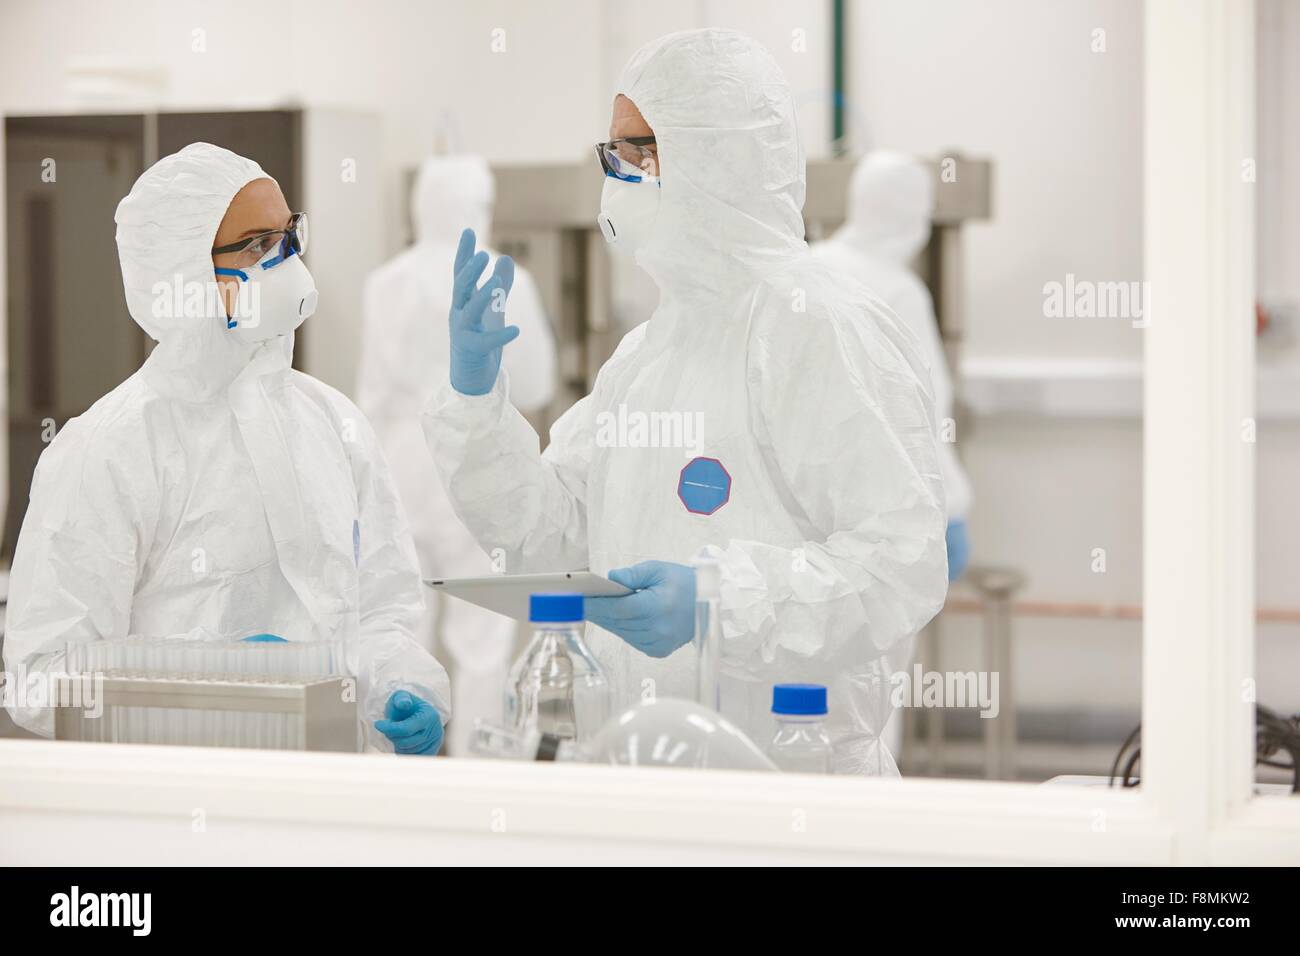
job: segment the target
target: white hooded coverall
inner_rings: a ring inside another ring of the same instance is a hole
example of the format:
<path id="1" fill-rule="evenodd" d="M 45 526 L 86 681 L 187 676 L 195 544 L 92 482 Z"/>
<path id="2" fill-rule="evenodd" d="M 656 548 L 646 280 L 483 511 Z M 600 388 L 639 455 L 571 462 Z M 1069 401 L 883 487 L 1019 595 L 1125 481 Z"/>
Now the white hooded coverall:
<path id="1" fill-rule="evenodd" d="M 455 514 L 421 433 L 419 411 L 436 382 L 449 378 L 448 318 L 453 280 L 450 267 L 462 229 L 473 228 L 481 246 L 488 245 L 495 188 L 490 169 L 481 157 L 467 155 L 429 158 L 421 166 L 411 199 L 416 243 L 368 275 L 364 297 L 362 348 L 357 385 L 357 402 L 375 429 L 408 514 L 422 569 L 426 577 L 486 576 L 494 571 L 490 560 Z M 500 721 L 503 702 L 502 689 L 517 628 L 513 620 L 463 601 L 428 592 L 428 610 L 416 638 L 433 650 L 435 625 L 455 669 L 454 704 L 460 719 L 449 729 L 448 747 L 452 755 L 465 752 L 474 717 Z M 520 337 L 502 357 L 511 379 L 511 401 L 523 412 L 544 408 L 554 395 L 556 380 L 555 341 L 533 279 L 524 268 L 518 266 L 509 300 L 511 322 L 521 328 Z"/>
<path id="2" fill-rule="evenodd" d="M 720 560 L 722 573 L 722 711 L 761 744 L 770 739 L 772 685 L 783 681 L 827 684 L 837 772 L 897 775 L 897 766 L 879 737 L 891 710 L 889 650 L 919 630 L 940 609 L 946 590 L 943 489 L 936 454 L 931 389 L 913 338 L 865 288 L 813 261 L 803 238 L 804 162 L 790 91 L 778 65 L 753 40 L 732 31 L 709 29 L 672 34 L 641 48 L 626 67 L 618 90 L 634 102 L 657 135 L 662 197 L 651 235 L 635 257 L 660 288 L 660 303 L 650 320 L 631 331 L 600 371 L 592 391 L 556 422 L 544 455 L 533 430 L 511 406 L 506 373 L 485 396 L 464 396 L 444 383 L 427 408 L 424 425 L 440 471 L 461 517 L 485 548 L 503 547 L 512 573 L 589 567 L 599 573 L 652 558 L 684 563 L 700 553 Z M 617 705 L 630 705 L 649 696 L 694 698 L 697 654 L 689 643 L 664 659 L 652 659 L 594 625 L 588 628 L 591 647 L 610 673 Z M 702 432 L 691 444 L 663 440 L 664 415 L 691 416 Z M 714 502 L 708 509 L 688 509 L 690 475 L 712 475 Z M 611 423 L 659 412 L 659 439 Z"/>
<path id="3" fill-rule="evenodd" d="M 857 164 L 850 184 L 845 225 L 830 239 L 811 247 L 815 257 L 859 279 L 884 302 L 917 338 L 929 369 L 934 392 L 937 418 L 941 424 L 953 415 L 953 386 L 929 291 L 909 265 L 929 240 L 933 210 L 933 185 L 930 173 L 923 165 L 905 154 L 881 150 L 867 155 Z M 951 441 L 938 442 L 939 460 L 944 479 L 948 521 L 964 520 L 968 514 L 972 496 L 970 484 Z"/>
<path id="4" fill-rule="evenodd" d="M 231 334 L 217 299 L 205 309 L 174 309 L 176 288 L 184 295 L 214 283 L 211 247 L 230 202 L 245 184 L 267 176 L 257 164 L 219 147 L 197 142 L 162 160 L 143 173 L 117 209 L 117 243 L 131 317 L 158 343 L 140 370 L 63 428 L 39 460 L 13 566 L 5 648 L 6 668 L 29 675 L 62 669 L 66 643 L 130 637 L 235 639 L 266 632 L 291 640 L 345 639 L 350 669 L 358 677 L 360 732 L 365 743 L 392 752 L 392 745 L 372 728 L 392 691 L 406 688 L 450 716 L 447 672 L 411 638 L 423 606 L 416 554 L 394 486 L 369 425 L 354 405 L 337 391 L 291 368 L 292 334 L 252 345 Z M 54 732 L 51 709 L 15 706 L 14 721 L 44 736 Z"/>

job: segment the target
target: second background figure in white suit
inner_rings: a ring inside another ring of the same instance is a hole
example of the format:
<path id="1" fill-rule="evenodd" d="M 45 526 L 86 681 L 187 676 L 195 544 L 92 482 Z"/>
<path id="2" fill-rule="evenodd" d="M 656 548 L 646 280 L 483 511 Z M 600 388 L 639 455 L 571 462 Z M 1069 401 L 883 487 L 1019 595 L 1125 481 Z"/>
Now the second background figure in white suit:
<path id="1" fill-rule="evenodd" d="M 431 157 L 422 164 L 411 199 L 416 242 L 369 275 L 365 289 L 362 346 L 357 387 L 358 404 L 372 422 L 408 512 L 422 570 L 426 577 L 478 576 L 499 571 L 457 517 L 443 489 L 419 423 L 419 409 L 435 383 L 448 378 L 449 344 L 446 325 L 453 281 L 446 264 L 453 258 L 461 230 L 470 227 L 480 236 L 489 235 L 496 186 L 486 162 L 478 156 Z M 463 602 L 427 591 L 428 609 L 419 637 L 431 650 L 439 643 L 452 674 L 456 719 L 448 728 L 448 750 L 462 756 L 475 717 L 497 719 L 503 706 L 502 691 L 516 632 L 515 621 Z M 525 414 L 546 407 L 555 393 L 555 341 L 532 276 L 518 267 L 511 297 L 511 321 L 522 328 L 521 341 L 505 355 L 512 404 Z"/>

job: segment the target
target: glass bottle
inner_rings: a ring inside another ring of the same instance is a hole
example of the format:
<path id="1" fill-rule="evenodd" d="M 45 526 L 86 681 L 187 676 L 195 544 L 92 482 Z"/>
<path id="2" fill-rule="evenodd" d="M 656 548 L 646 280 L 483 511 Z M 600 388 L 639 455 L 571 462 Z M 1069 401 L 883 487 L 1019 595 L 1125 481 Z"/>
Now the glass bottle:
<path id="1" fill-rule="evenodd" d="M 530 597 L 530 620 L 534 626 L 533 637 L 510 671 L 507 687 L 507 715 L 511 728 L 518 734 L 539 733 L 565 740 L 584 741 L 600 729 L 608 718 L 611 706 L 611 690 L 604 670 L 588 648 L 583 637 L 583 597 L 575 594 L 537 594 Z"/>
<path id="2" fill-rule="evenodd" d="M 813 684 L 779 684 L 774 686 L 772 712 L 777 724 L 777 729 L 767 752 L 775 764 L 786 772 L 831 773 L 832 743 L 824 725 L 827 714 L 827 694 L 825 686 Z"/>

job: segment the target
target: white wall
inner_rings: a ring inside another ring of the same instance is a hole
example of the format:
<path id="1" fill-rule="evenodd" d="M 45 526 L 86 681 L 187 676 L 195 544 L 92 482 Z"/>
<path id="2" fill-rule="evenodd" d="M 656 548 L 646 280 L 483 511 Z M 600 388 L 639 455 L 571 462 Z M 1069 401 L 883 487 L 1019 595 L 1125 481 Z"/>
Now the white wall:
<path id="1" fill-rule="evenodd" d="M 583 159 L 607 130 L 612 87 L 624 60 L 642 44 L 670 30 L 722 23 L 746 30 L 767 43 L 788 72 L 800 101 L 803 129 L 811 144 L 824 144 L 830 109 L 825 97 L 829 69 L 827 5 L 816 0 L 706 3 L 671 0 L 643 7 L 578 0 L 553 3 L 483 0 L 467 3 L 386 0 L 360 6 L 347 0 L 295 0 L 273 5 L 243 0 L 214 4 L 183 0 L 138 0 L 124 5 L 92 0 L 7 3 L 0 13 L 0 109 L 7 113 L 40 113 L 82 108 L 85 102 L 69 93 L 65 70 L 70 64 L 106 60 L 161 68 L 170 80 L 157 105 L 169 109 L 293 103 L 369 109 L 383 116 L 386 192 L 391 214 L 397 215 L 400 170 L 410 168 L 437 145 L 479 151 L 493 161 L 526 163 Z M 794 30 L 806 31 L 807 50 L 792 51 Z M 195 52 L 195 30 L 201 30 L 205 51 Z"/>
<path id="2" fill-rule="evenodd" d="M 376 112 L 383 118 L 383 146 L 386 214 L 395 224 L 390 247 L 400 245 L 400 170 L 413 166 L 439 142 L 483 152 L 493 160 L 562 160 L 578 157 L 607 125 L 595 95 L 602 5 L 594 0 L 570 0 L 557 17 L 555 5 L 479 0 L 473 3 L 434 3 L 391 0 L 360 5 L 340 0 L 294 0 L 272 5 L 244 0 L 213 4 L 181 0 L 138 0 L 129 4 L 108 4 L 87 0 L 55 0 L 51 2 L 7 4 L 0 14 L 0 108 L 7 112 L 41 113 L 81 107 L 67 91 L 67 64 L 102 59 L 157 66 L 169 76 L 168 89 L 156 105 L 170 109 L 299 104 L 351 107 Z M 199 30 L 206 49 L 195 52 L 195 30 Z M 504 42 L 504 52 L 492 52 L 494 39 Z"/>
<path id="3" fill-rule="evenodd" d="M 1069 272 L 1099 280 L 1141 279 L 1142 5 L 1125 0 L 996 0 L 974 4 L 942 0 L 868 0 L 851 4 L 853 48 L 849 84 L 856 101 L 853 117 L 865 146 L 889 146 L 938 155 L 952 148 L 992 159 L 994 166 L 994 221 L 969 229 L 968 274 L 970 284 L 968 354 L 975 356 L 1107 357 L 1140 355 L 1140 337 L 1125 321 L 1045 320 L 1042 311 L 1042 285 Z M 1106 53 L 1092 53 L 1093 29 L 1105 29 Z"/>

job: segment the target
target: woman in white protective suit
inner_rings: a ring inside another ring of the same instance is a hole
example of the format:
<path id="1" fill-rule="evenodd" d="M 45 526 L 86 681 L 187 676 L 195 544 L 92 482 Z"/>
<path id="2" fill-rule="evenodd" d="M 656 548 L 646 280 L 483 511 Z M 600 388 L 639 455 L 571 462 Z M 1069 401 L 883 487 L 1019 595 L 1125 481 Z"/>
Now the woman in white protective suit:
<path id="1" fill-rule="evenodd" d="M 284 640 L 340 639 L 347 642 L 349 666 L 358 679 L 360 737 L 376 748 L 431 755 L 437 751 L 450 712 L 447 673 L 411 636 L 423 607 L 417 559 L 396 492 L 371 429 L 355 406 L 335 390 L 291 368 L 294 329 L 315 309 L 316 289 L 302 257 L 307 241 L 305 216 L 290 213 L 278 186 L 256 163 L 213 145 L 196 142 L 144 172 L 117 209 L 117 243 L 131 317 L 158 343 L 140 370 L 63 428 L 39 461 L 12 571 L 5 652 L 7 670 L 28 674 L 60 671 L 67 643 L 131 637 Z M 52 735 L 52 711 L 15 705 L 14 721 L 46 736 Z"/>
<path id="2" fill-rule="evenodd" d="M 445 265 L 453 259 L 460 231 L 469 225 L 487 245 L 495 190 L 490 169 L 481 157 L 467 155 L 429 158 L 421 166 L 411 199 L 416 243 L 370 274 L 365 288 L 362 345 L 357 386 L 358 403 L 373 426 L 387 458 L 408 516 L 425 577 L 483 576 L 498 570 L 457 517 L 441 485 L 420 428 L 419 412 L 433 379 L 447 379 L 450 358 L 447 329 L 434 320 L 449 314 L 453 278 Z M 513 620 L 466 602 L 431 593 L 417 638 L 430 650 L 435 650 L 435 628 L 454 668 L 453 703 L 459 719 L 449 730 L 448 748 L 452 754 L 461 753 L 475 717 L 499 721 L 503 702 L 502 689 L 517 627 Z M 523 413 L 542 409 L 555 392 L 555 346 L 550 327 L 531 276 L 520 267 L 510 297 L 511 319 L 523 332 L 520 341 L 502 359 L 511 381 L 511 400 Z"/>
<path id="3" fill-rule="evenodd" d="M 929 239 L 934 198 L 930 170 L 913 158 L 902 153 L 880 150 L 864 156 L 855 169 L 850 184 L 845 224 L 831 239 L 811 247 L 815 257 L 858 278 L 885 303 L 916 337 L 929 368 L 941 434 L 953 413 L 953 387 L 929 291 L 909 266 Z M 939 461 L 944 480 L 947 515 L 947 552 L 950 581 L 958 579 L 968 559 L 966 522 L 971 502 L 970 484 L 955 451 L 954 437 L 938 442 Z"/>
<path id="4" fill-rule="evenodd" d="M 508 403 L 509 379 L 497 373 L 502 349 L 518 332 L 506 326 L 499 293 L 511 283 L 508 263 L 476 289 L 487 260 L 468 234 L 462 239 L 451 318 L 453 356 L 450 379 L 432 398 L 423 420 L 440 472 L 462 518 L 485 548 L 503 547 L 519 571 L 589 567 L 637 590 L 632 596 L 588 600 L 591 648 L 610 671 L 618 704 L 630 704 L 648 696 L 695 697 L 696 656 L 692 647 L 694 574 L 684 563 L 699 555 L 717 559 L 722 570 L 722 711 L 760 741 L 769 738 L 772 684 L 797 680 L 828 685 L 836 772 L 895 775 L 898 768 L 879 736 L 891 710 L 890 649 L 916 632 L 938 611 L 946 590 L 943 489 L 936 454 L 931 390 L 914 339 L 866 289 L 812 259 L 803 238 L 804 160 L 788 85 L 773 59 L 751 39 L 730 31 L 709 29 L 674 34 L 647 45 L 627 64 L 615 100 L 610 142 L 598 147 L 606 174 L 601 217 L 604 234 L 652 276 L 662 295 L 652 318 L 629 333 L 598 375 L 593 391 L 557 421 L 544 455 L 532 430 Z M 690 417 L 692 440 L 672 448 L 619 425 L 638 413 Z"/>

